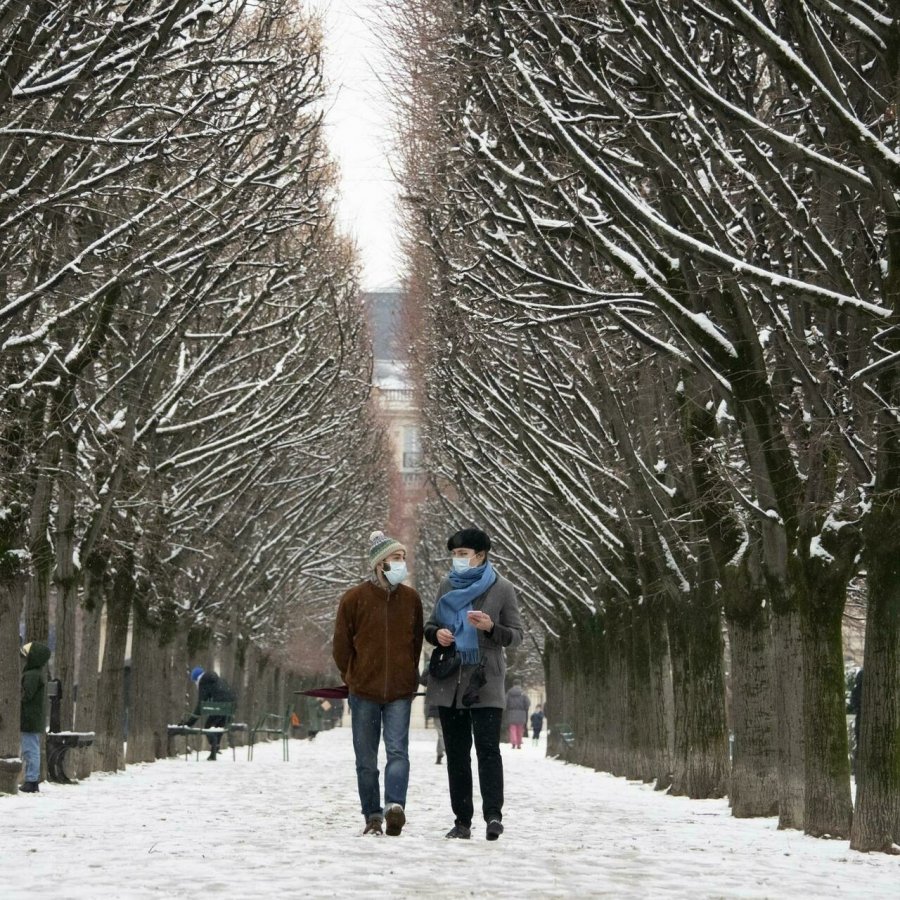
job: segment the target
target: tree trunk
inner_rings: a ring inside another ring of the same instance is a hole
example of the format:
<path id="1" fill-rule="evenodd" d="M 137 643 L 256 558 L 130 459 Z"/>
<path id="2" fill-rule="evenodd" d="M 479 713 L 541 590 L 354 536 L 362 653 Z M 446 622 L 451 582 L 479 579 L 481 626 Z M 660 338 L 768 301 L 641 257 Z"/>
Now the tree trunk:
<path id="1" fill-rule="evenodd" d="M 22 669 L 19 648 L 19 629 L 27 583 L 25 513 L 25 506 L 11 499 L 5 483 L 1 498 L 5 508 L 0 516 L 0 794 L 16 794 L 21 768 L 21 683 Z M 4 448 L 0 447 L 0 458 L 5 455 Z"/>
<path id="2" fill-rule="evenodd" d="M 644 602 L 648 606 L 647 627 L 648 633 L 651 691 L 653 709 L 651 725 L 655 750 L 652 775 L 655 779 L 656 790 L 667 790 L 671 787 L 674 775 L 674 703 L 671 660 L 666 622 L 666 604 L 663 598 L 652 598 Z"/>
<path id="3" fill-rule="evenodd" d="M 71 730 L 74 725 L 74 692 L 76 681 L 75 654 L 76 634 L 76 613 L 79 574 L 74 562 L 75 536 L 75 446 L 73 441 L 65 440 L 61 451 L 56 534 L 56 570 L 54 578 L 56 586 L 56 628 L 55 673 L 62 683 L 62 696 L 60 706 L 60 720 L 62 730 Z"/>
<path id="4" fill-rule="evenodd" d="M 545 710 L 548 732 L 548 755 L 565 757 L 567 749 L 558 736 L 559 726 L 562 722 L 571 726 L 575 722 L 574 710 L 575 702 L 574 679 L 574 665 L 568 648 L 571 640 L 571 632 L 567 630 L 562 632 L 559 639 L 548 640 L 545 646 L 546 666 L 548 672 Z"/>
<path id="5" fill-rule="evenodd" d="M 134 584 L 134 560 L 132 550 L 126 550 L 120 557 L 107 602 L 106 630 L 102 666 L 98 688 L 97 723 L 97 752 L 94 757 L 99 771 L 114 772 L 124 768 L 124 663 Z"/>
<path id="6" fill-rule="evenodd" d="M 163 659 L 160 649 L 158 631 L 149 620 L 145 606 L 136 599 L 133 608 L 131 655 L 131 685 L 126 763 L 151 762 L 157 759 L 159 744 L 167 739 L 165 729 L 166 722 L 160 699 L 165 696 L 162 689 L 165 681 Z"/>
<path id="7" fill-rule="evenodd" d="M 851 847 L 856 850 L 891 852 L 900 844 L 900 688 L 900 553 L 891 546 L 888 552 L 871 552 L 867 555 L 868 601 L 858 756 L 856 808 L 851 835 Z"/>
<path id="8" fill-rule="evenodd" d="M 0 574 L 0 794 L 16 793 L 22 765 L 20 755 L 21 657 L 19 651 L 19 626 L 25 582 L 23 577 L 4 578 Z M 3 530 L 0 526 L 0 536 Z"/>
<path id="9" fill-rule="evenodd" d="M 728 771 L 728 744 L 724 697 L 723 652 L 720 617 L 711 582 L 706 582 L 679 606 L 670 603 L 669 633 L 673 651 L 673 681 L 675 701 L 675 768 L 671 793 L 698 799 L 721 797 L 726 794 Z"/>
<path id="10" fill-rule="evenodd" d="M 246 642 L 239 638 L 234 643 L 234 659 L 232 688 L 234 689 L 237 700 L 236 711 L 236 722 L 247 724 L 248 718 L 246 711 Z M 231 736 L 238 746 L 244 745 L 244 732 L 238 731 Z"/>
<path id="11" fill-rule="evenodd" d="M 219 664 L 219 675 L 230 685 L 234 685 L 235 643 L 234 636 L 230 634 L 220 639 L 218 646 Z"/>
<path id="12" fill-rule="evenodd" d="M 570 752 L 570 758 L 582 764 L 617 775 L 624 775 L 624 722 L 627 715 L 627 661 L 622 642 L 621 608 L 611 605 L 606 611 L 581 621 L 576 625 L 574 638 L 570 643 L 574 666 L 573 677 L 574 717 L 568 721 L 576 735 L 575 745 Z"/>
<path id="13" fill-rule="evenodd" d="M 153 688 L 156 692 L 153 702 L 156 720 L 161 731 L 159 739 L 155 745 L 156 758 L 167 758 L 169 751 L 167 724 L 180 721 L 182 706 L 174 707 L 172 702 L 173 686 L 175 680 L 183 689 L 186 679 L 182 676 L 183 668 L 175 672 L 173 651 L 176 646 L 179 632 L 176 607 L 168 599 L 164 599 L 159 605 L 158 611 L 160 624 L 156 631 L 155 655 L 157 670 Z M 157 572 L 154 582 L 158 593 L 162 588 L 163 580 Z"/>
<path id="14" fill-rule="evenodd" d="M 81 646 L 78 667 L 77 696 L 75 706 L 75 729 L 82 732 L 97 732 L 98 669 L 99 665 L 102 612 L 104 601 L 104 583 L 106 575 L 106 558 L 99 554 L 92 554 L 87 561 L 85 573 L 85 587 L 83 609 Z M 94 768 L 95 747 L 91 746 L 81 751 L 77 767 L 78 779 L 89 777 Z"/>
<path id="15" fill-rule="evenodd" d="M 246 654 L 247 680 L 247 689 L 244 704 L 244 710 L 248 727 L 252 728 L 258 715 L 257 706 L 257 687 L 259 671 L 259 663 L 257 657 L 257 651 L 254 645 L 248 642 Z"/>
<path id="16" fill-rule="evenodd" d="M 803 721 L 803 653 L 798 613 L 792 609 L 773 606 L 770 624 L 775 675 L 774 688 L 774 703 L 777 732 L 779 799 L 779 828 L 803 829 L 805 819 L 805 763 Z"/>
<path id="17" fill-rule="evenodd" d="M 27 584 L 25 610 L 25 642 L 36 640 L 47 643 L 49 639 L 50 625 L 49 618 L 49 591 L 52 569 L 48 559 L 52 557 L 52 550 L 45 534 L 45 539 L 35 541 L 32 545 L 32 557 L 34 561 L 34 574 Z"/>
<path id="18" fill-rule="evenodd" d="M 174 636 L 168 650 L 169 670 L 167 704 L 167 722 L 175 723 L 181 721 L 192 708 L 190 688 L 188 660 L 188 634 L 184 631 L 179 631 Z M 173 740 L 172 752 L 177 754 L 185 739 L 180 738 Z"/>
<path id="19" fill-rule="evenodd" d="M 824 585 L 819 584 L 816 603 L 804 603 L 801 615 L 804 661 L 805 800 L 804 831 L 814 837 L 850 838 L 852 814 L 849 749 L 846 724 L 842 640 L 843 585 L 840 599 L 825 596 Z"/>
<path id="20" fill-rule="evenodd" d="M 721 577 L 731 652 L 731 707 L 734 738 L 729 796 L 733 815 L 737 817 L 775 816 L 779 809 L 777 730 L 775 715 L 774 670 L 766 589 L 759 564 L 758 547 L 749 547 L 738 565 L 724 565 Z"/>
<path id="21" fill-rule="evenodd" d="M 777 731 L 775 719 L 773 683 L 774 671 L 767 613 L 761 605 L 756 616 L 729 616 L 729 634 L 731 650 L 732 713 L 734 738 L 729 796 L 733 815 L 737 818 L 778 815 L 779 806 L 777 747 Z"/>
<path id="22" fill-rule="evenodd" d="M 47 643 L 50 636 L 49 603 L 49 592 L 54 563 L 54 552 L 48 536 L 54 480 L 53 473 L 56 467 L 60 445 L 59 434 L 54 434 L 46 440 L 37 463 L 29 526 L 29 545 L 33 574 L 27 589 L 25 616 L 25 641 L 38 640 Z"/>
<path id="23" fill-rule="evenodd" d="M 584 615 L 570 626 L 565 639 L 567 688 L 571 696 L 568 719 L 562 720 L 577 737 L 573 746 L 560 745 L 559 750 L 567 760 L 599 770 L 612 771 L 616 768 L 618 744 L 618 704 L 624 702 L 624 698 L 616 695 L 611 685 L 613 677 L 609 644 L 609 615 Z"/>
<path id="24" fill-rule="evenodd" d="M 651 675 L 650 650 L 646 602 L 631 609 L 629 685 L 632 726 L 634 764 L 631 776 L 646 783 L 654 779 L 654 760 L 656 752 L 654 724 L 654 702 Z"/>

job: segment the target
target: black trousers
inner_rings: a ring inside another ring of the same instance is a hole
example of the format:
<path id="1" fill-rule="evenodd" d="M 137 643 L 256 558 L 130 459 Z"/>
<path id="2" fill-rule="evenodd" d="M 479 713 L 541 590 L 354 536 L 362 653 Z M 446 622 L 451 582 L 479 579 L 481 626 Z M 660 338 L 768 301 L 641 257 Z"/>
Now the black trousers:
<path id="1" fill-rule="evenodd" d="M 504 795 L 503 770 L 500 748 L 500 729 L 503 710 L 499 708 L 460 709 L 440 706 L 440 717 L 444 738 L 451 805 L 457 824 L 471 826 L 474 812 L 471 750 L 474 736 L 482 801 L 482 811 L 485 822 L 495 819 L 501 820 Z"/>
<path id="2" fill-rule="evenodd" d="M 225 728 L 227 720 L 225 716 L 208 716 L 204 723 L 206 728 L 219 727 Z M 207 739 L 211 750 L 218 752 L 222 737 L 222 733 L 207 734 Z"/>

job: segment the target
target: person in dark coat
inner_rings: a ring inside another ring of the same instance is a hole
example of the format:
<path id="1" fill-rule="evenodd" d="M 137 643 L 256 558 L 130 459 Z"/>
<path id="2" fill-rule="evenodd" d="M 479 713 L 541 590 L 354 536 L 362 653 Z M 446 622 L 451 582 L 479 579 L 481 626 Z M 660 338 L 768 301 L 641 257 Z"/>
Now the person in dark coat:
<path id="1" fill-rule="evenodd" d="M 537 746 L 539 741 L 540 734 L 542 730 L 544 719 L 544 715 L 541 706 L 537 706 L 530 718 L 532 730 L 532 741 L 533 745 Z"/>
<path id="2" fill-rule="evenodd" d="M 20 728 L 21 734 L 21 753 L 25 766 L 25 778 L 20 790 L 26 793 L 39 792 L 41 749 L 40 739 L 46 728 L 46 691 L 47 675 L 45 668 L 51 656 L 50 648 L 41 642 L 30 642 L 19 648 L 24 660 L 24 667 L 21 682 L 22 693 L 21 698 Z"/>
<path id="3" fill-rule="evenodd" d="M 855 716 L 854 721 L 854 733 L 855 743 L 853 755 L 854 768 L 858 758 L 860 738 L 861 714 L 861 705 L 863 685 L 863 670 L 861 667 L 856 674 L 853 686 L 851 690 L 847 711 Z"/>
<path id="4" fill-rule="evenodd" d="M 435 607 L 424 628 L 427 642 L 443 647 L 456 646 L 462 665 L 444 678 L 429 678 L 425 704 L 438 706 L 444 736 L 451 806 L 456 825 L 445 835 L 449 838 L 470 839 L 474 809 L 471 750 L 474 738 L 487 840 L 497 840 L 502 833 L 503 765 L 499 746 L 501 723 L 506 700 L 504 648 L 518 646 L 524 634 L 513 584 L 497 573 L 488 559 L 491 542 L 486 532 L 471 527 L 452 534 L 447 545 L 452 557 L 452 570 L 439 586 Z"/>
<path id="5" fill-rule="evenodd" d="M 225 680 L 219 677 L 215 671 L 205 671 L 200 665 L 191 670 L 191 679 L 198 687 L 198 698 L 196 706 L 191 716 L 186 719 L 184 724 L 191 726 L 200 718 L 202 705 L 209 702 L 221 703 L 225 702 L 234 703 L 236 698 L 234 693 Z M 208 760 L 215 761 L 219 750 L 222 733 L 206 734 L 210 747 L 210 753 Z M 225 728 L 228 723 L 227 717 L 214 715 L 206 717 L 205 728 Z"/>
<path id="6" fill-rule="evenodd" d="M 522 688 L 520 681 L 516 680 L 511 689 L 507 692 L 506 701 L 507 720 L 509 735 L 509 741 L 513 749 L 521 749 L 524 730 L 528 719 L 528 710 L 530 706 L 530 700 Z"/>
<path id="7" fill-rule="evenodd" d="M 436 745 L 436 764 L 441 765 L 445 752 L 445 747 L 441 725 L 439 709 L 436 705 L 430 705 L 426 707 L 426 717 L 432 720 L 436 733 L 437 738 Z M 430 676 L 428 669 L 428 661 L 426 661 L 426 667 L 419 679 L 420 684 L 427 687 Z"/>
<path id="8" fill-rule="evenodd" d="M 307 731 L 307 739 L 312 741 L 323 728 L 323 710 L 321 702 L 318 698 L 312 697 L 305 697 L 305 716 Z"/>

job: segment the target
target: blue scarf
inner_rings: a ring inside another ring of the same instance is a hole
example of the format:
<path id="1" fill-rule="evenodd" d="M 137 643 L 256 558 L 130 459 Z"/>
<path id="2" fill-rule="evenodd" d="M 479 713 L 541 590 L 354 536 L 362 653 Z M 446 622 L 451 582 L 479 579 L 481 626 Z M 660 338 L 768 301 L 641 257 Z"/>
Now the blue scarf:
<path id="1" fill-rule="evenodd" d="M 436 611 L 438 620 L 453 632 L 456 646 L 461 656 L 463 664 L 472 665 L 479 663 L 479 645 L 477 629 L 469 623 L 466 615 L 473 607 L 473 601 L 487 591 L 496 580 L 497 574 L 489 561 L 480 566 L 469 568 L 462 572 L 451 571 L 449 579 L 453 589 L 439 598 Z"/>

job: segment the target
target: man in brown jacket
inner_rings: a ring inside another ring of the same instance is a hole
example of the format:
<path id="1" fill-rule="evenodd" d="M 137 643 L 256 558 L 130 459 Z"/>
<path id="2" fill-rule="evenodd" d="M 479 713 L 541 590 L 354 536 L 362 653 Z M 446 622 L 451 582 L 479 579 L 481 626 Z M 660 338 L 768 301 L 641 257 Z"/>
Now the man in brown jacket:
<path id="1" fill-rule="evenodd" d="M 358 786 L 362 810 L 366 821 L 365 834 L 381 834 L 384 823 L 387 835 L 399 835 L 406 820 L 405 810 L 409 773 L 408 742 L 411 704 L 418 685 L 418 665 L 423 639 L 423 611 L 420 597 L 415 590 L 401 583 L 407 577 L 406 550 L 402 543 L 378 531 L 371 535 L 368 559 L 371 575 L 369 579 L 347 591 L 340 600 L 333 638 L 333 658 L 350 692 L 349 697 Z M 379 743 L 383 736 L 386 753 L 384 803 L 382 808 L 377 759 Z"/>

